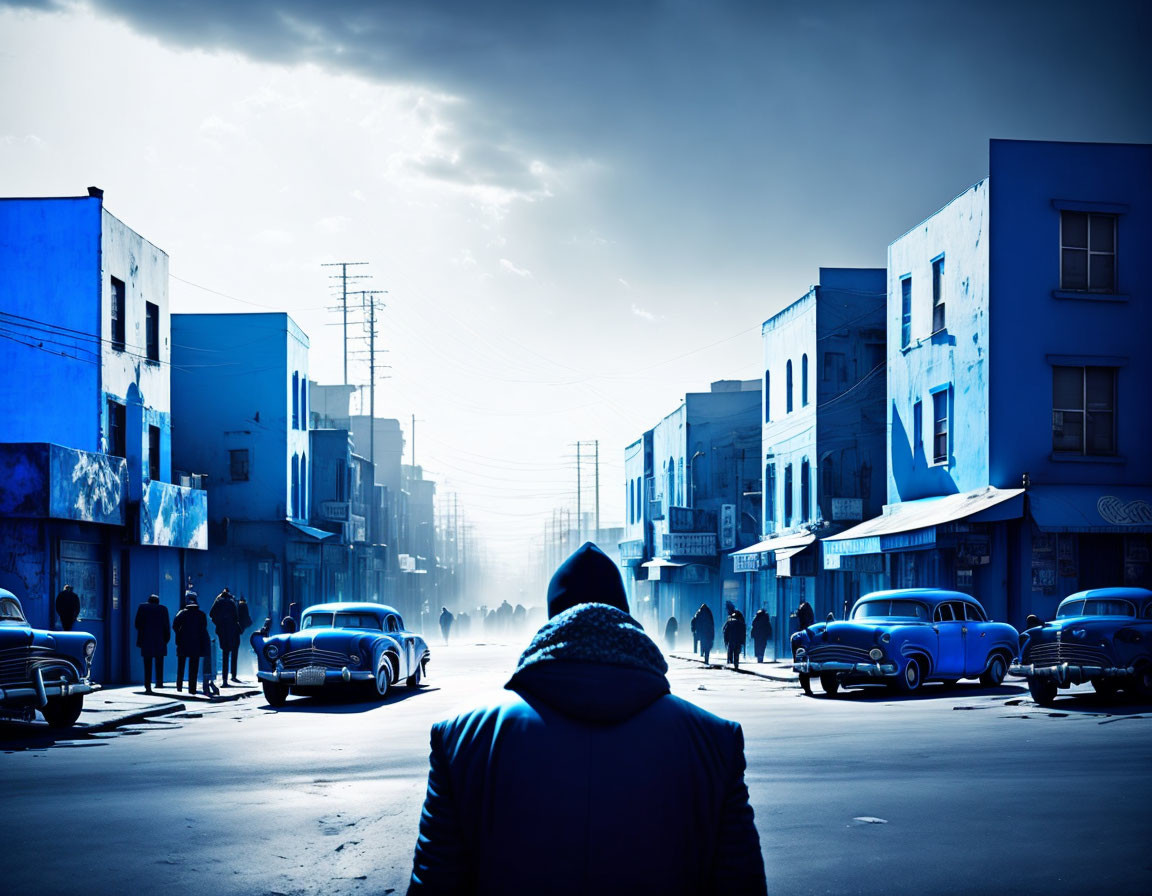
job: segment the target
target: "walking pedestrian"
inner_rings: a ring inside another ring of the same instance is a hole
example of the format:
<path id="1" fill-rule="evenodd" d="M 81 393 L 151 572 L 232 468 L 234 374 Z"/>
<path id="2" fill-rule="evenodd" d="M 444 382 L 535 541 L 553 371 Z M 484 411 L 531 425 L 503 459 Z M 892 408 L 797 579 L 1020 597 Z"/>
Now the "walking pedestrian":
<path id="1" fill-rule="evenodd" d="M 199 606 L 197 594 L 190 591 L 185 594 L 185 606 L 177 614 L 171 625 L 175 634 L 177 658 L 176 686 L 178 691 L 182 690 L 185 668 L 188 672 L 188 689 L 190 694 L 197 694 L 197 677 L 201 658 L 206 652 L 205 647 L 210 648 L 207 625 L 207 616 Z"/>
<path id="2" fill-rule="evenodd" d="M 61 627 L 63 631 L 72 631 L 80 613 L 81 605 L 79 596 L 70 584 L 66 584 L 55 598 L 55 610 L 60 619 Z"/>
<path id="3" fill-rule="evenodd" d="M 727 662 L 738 669 L 740 656 L 746 637 L 746 625 L 742 613 L 734 608 L 722 627 L 722 633 L 727 651 Z"/>
<path id="4" fill-rule="evenodd" d="M 445 644 L 448 644 L 450 631 L 454 620 L 454 616 L 445 605 L 439 617 L 439 624 L 442 632 L 442 636 Z"/>
<path id="5" fill-rule="evenodd" d="M 703 602 L 692 618 L 694 631 L 699 639 L 699 649 L 705 664 L 709 664 L 709 659 L 715 638 L 715 623 L 711 609 Z"/>
<path id="6" fill-rule="evenodd" d="M 169 613 L 167 607 L 161 604 L 158 595 L 152 593 L 146 601 L 138 607 L 134 622 L 137 633 L 137 646 L 140 650 L 144 666 L 144 680 L 146 693 L 152 694 L 153 671 L 157 688 L 163 688 L 163 662 L 171 635 Z"/>
<path id="7" fill-rule="evenodd" d="M 763 663 L 765 651 L 767 645 L 772 636 L 771 618 L 762 607 L 754 615 L 751 627 L 751 634 L 757 663 Z"/>
<path id="8" fill-rule="evenodd" d="M 675 616 L 670 616 L 665 627 L 665 638 L 668 651 L 670 652 L 675 649 L 676 635 L 678 631 L 678 623 Z"/>
<path id="9" fill-rule="evenodd" d="M 433 726 L 427 796 L 421 814 L 409 894 L 489 893 L 620 896 L 638 893 L 766 893 L 762 853 L 744 778 L 745 763 L 742 728 L 669 693 L 666 662 L 659 649 L 631 616 L 618 568 L 598 548 L 587 542 L 558 568 L 548 588 L 548 619 L 523 653 L 501 699 Z"/>
<path id="10" fill-rule="evenodd" d="M 692 636 L 693 645 L 692 650 L 694 654 L 698 652 L 699 638 L 697 630 L 697 615 L 694 614 L 690 621 L 690 628 Z"/>
<path id="11" fill-rule="evenodd" d="M 226 586 L 215 599 L 209 614 L 214 624 L 221 653 L 221 686 L 228 686 L 230 670 L 232 682 L 239 683 L 237 675 L 237 659 L 240 637 L 239 613 L 236 602 Z"/>

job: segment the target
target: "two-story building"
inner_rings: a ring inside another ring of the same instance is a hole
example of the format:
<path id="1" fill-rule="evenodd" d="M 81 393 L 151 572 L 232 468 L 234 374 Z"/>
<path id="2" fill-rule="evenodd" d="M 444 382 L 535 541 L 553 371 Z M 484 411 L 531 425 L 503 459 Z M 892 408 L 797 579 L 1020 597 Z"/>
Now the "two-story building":
<path id="1" fill-rule="evenodd" d="M 825 541 L 825 567 L 863 556 L 886 557 L 894 585 L 955 587 L 979 597 L 993 616 L 1020 626 L 1029 612 L 1050 618 L 1060 598 L 1079 587 L 1152 583 L 1152 421 L 1146 385 L 1152 381 L 1152 355 L 1146 350 L 1152 327 L 1152 258 L 1146 250 L 1152 235 L 1152 146 L 992 140 L 988 176 L 890 245 L 888 272 L 888 502 L 881 515 Z"/>

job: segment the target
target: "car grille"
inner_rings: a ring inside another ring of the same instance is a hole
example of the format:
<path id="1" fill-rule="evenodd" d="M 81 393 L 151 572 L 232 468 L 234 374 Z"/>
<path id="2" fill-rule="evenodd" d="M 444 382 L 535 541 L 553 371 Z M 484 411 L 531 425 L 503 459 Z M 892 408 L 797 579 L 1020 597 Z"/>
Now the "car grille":
<path id="1" fill-rule="evenodd" d="M 809 649 L 808 654 L 809 659 L 814 662 L 845 662 L 852 663 L 871 662 L 866 649 L 837 644 L 821 644 Z"/>
<path id="2" fill-rule="evenodd" d="M 0 687 L 10 687 L 18 685 L 26 685 L 31 682 L 33 673 L 36 668 L 44 670 L 48 678 L 59 678 L 61 671 L 69 681 L 78 681 L 80 677 L 75 665 L 67 659 L 52 655 L 48 649 L 43 647 L 21 647 L 0 651 Z"/>
<path id="3" fill-rule="evenodd" d="M 1033 644 L 1027 651 L 1026 662 L 1041 666 L 1060 665 L 1066 663 L 1074 665 L 1109 666 L 1113 664 L 1108 654 L 1098 648 L 1079 643 L 1056 640 Z"/>
<path id="4" fill-rule="evenodd" d="M 312 666 L 318 666 L 328 668 L 341 668 L 349 664 L 349 658 L 346 654 L 333 651 L 320 650 L 310 647 L 290 651 L 284 654 L 282 658 L 283 667 L 287 670 L 292 670 Z"/>

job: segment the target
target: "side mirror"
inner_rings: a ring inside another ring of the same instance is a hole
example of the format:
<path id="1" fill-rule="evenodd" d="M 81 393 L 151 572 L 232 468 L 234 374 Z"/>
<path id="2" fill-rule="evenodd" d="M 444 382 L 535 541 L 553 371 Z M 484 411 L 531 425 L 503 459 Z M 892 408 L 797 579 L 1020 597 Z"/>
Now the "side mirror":
<path id="1" fill-rule="evenodd" d="M 1044 623 L 1034 614 L 1029 614 L 1026 618 L 1026 628 L 1032 628 L 1041 626 Z"/>

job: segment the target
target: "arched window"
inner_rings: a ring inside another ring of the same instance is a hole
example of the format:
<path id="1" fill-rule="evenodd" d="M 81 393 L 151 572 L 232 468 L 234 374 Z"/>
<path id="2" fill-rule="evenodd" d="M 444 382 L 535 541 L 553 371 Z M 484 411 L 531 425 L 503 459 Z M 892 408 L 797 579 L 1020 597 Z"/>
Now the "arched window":
<path id="1" fill-rule="evenodd" d="M 809 367 L 807 354 L 802 355 L 801 388 L 801 399 L 802 406 L 807 406 L 809 401 L 808 394 L 808 371 Z"/>
<path id="2" fill-rule="evenodd" d="M 783 501 L 784 505 L 783 510 L 785 528 L 791 526 L 793 517 L 793 473 L 792 464 L 785 464 L 783 490 L 784 488 Z"/>
<path id="3" fill-rule="evenodd" d="M 765 464 L 764 481 L 764 516 L 765 524 L 764 529 L 765 533 L 771 532 L 775 527 L 768 527 L 768 523 L 775 523 L 776 517 L 776 469 L 774 463 L 770 462 Z"/>
<path id="4" fill-rule="evenodd" d="M 770 373 L 766 369 L 764 373 L 763 388 L 764 422 L 769 423 L 771 418 L 770 411 Z"/>
<path id="5" fill-rule="evenodd" d="M 299 373 L 294 371 L 292 377 L 292 429 L 299 429 Z"/>
<path id="6" fill-rule="evenodd" d="M 793 367 L 792 362 L 790 359 L 786 365 L 786 412 L 790 414 L 793 410 Z"/>
<path id="7" fill-rule="evenodd" d="M 666 490 L 665 507 L 671 507 L 675 502 L 675 462 L 673 458 L 669 457 L 666 469 Z"/>
<path id="8" fill-rule="evenodd" d="M 803 522 L 808 522 L 811 518 L 811 485 L 810 464 L 808 458 L 804 458 L 801 467 L 801 518 Z"/>
<path id="9" fill-rule="evenodd" d="M 294 454 L 291 461 L 291 481 L 290 508 L 289 512 L 292 517 L 299 518 L 300 476 L 299 456 Z"/>
<path id="10" fill-rule="evenodd" d="M 678 499 L 678 506 L 686 506 L 685 491 L 685 474 L 684 457 L 678 458 L 678 475 L 677 479 L 678 487 L 677 493 Z"/>
<path id="11" fill-rule="evenodd" d="M 300 481 L 300 517 L 307 520 L 309 516 L 308 497 L 308 473 L 307 454 L 303 453 L 301 460 Z"/>
<path id="12" fill-rule="evenodd" d="M 629 480 L 626 484 L 626 499 L 628 523 L 632 525 L 635 521 L 635 512 L 634 491 L 633 482 Z"/>

